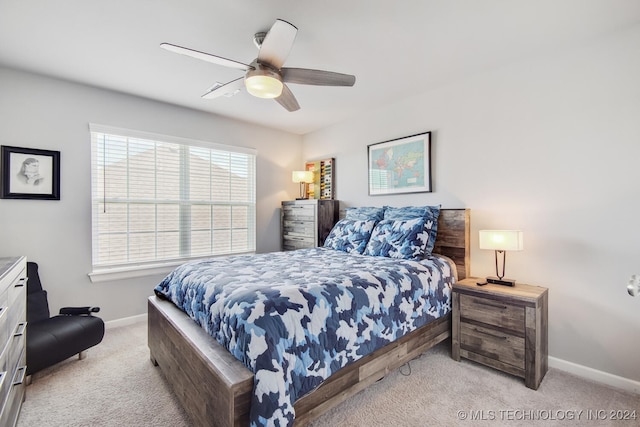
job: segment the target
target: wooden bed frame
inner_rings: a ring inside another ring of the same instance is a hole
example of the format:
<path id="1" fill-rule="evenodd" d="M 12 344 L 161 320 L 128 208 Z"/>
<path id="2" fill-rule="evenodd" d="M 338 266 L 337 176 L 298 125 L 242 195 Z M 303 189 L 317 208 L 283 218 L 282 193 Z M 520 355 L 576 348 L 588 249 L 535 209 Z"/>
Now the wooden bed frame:
<path id="1" fill-rule="evenodd" d="M 253 387 L 253 373 L 249 370 L 185 314 L 171 303 L 153 296 L 148 299 L 148 340 L 151 362 L 160 368 L 170 386 L 194 424 L 198 426 L 247 426 Z M 301 398 L 294 405 L 296 415 L 295 426 L 304 425 L 404 364 L 445 339 L 451 335 L 451 313 L 418 329 L 338 371 L 317 388 Z M 434 252 L 447 256 L 456 262 L 459 281 L 469 275 L 469 209 L 442 209 L 438 225 L 438 236 Z"/>

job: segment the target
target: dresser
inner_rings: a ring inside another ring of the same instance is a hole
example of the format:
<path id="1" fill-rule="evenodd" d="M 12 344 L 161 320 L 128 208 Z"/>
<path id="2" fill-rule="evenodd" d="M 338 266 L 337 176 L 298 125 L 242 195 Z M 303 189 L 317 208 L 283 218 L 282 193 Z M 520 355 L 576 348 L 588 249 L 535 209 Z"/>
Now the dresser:
<path id="1" fill-rule="evenodd" d="M 463 357 L 523 378 L 527 387 L 537 390 L 548 368 L 548 288 L 516 283 L 514 287 L 490 284 L 478 287 L 477 283 L 485 280 L 469 278 L 453 284 L 452 357 L 458 361 Z"/>
<path id="2" fill-rule="evenodd" d="M 281 228 L 282 232 L 282 249 L 286 251 L 291 250 L 316 247 L 323 245 L 326 238 L 339 218 L 339 201 L 333 200 L 306 199 L 304 200 L 286 201 L 282 202 Z"/>
<path id="3" fill-rule="evenodd" d="M 0 348 L 2 348 L 0 355 L 0 426 L 15 426 L 25 394 L 26 352 L 26 288 L 27 282 L 25 257 L 16 257 L 14 258 L 0 258 Z"/>

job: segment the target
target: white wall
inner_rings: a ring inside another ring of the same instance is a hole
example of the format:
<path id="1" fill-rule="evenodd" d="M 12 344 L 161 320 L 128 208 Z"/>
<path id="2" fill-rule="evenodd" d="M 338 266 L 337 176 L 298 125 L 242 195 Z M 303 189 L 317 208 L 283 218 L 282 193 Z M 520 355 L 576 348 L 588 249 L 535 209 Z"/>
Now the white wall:
<path id="1" fill-rule="evenodd" d="M 107 321 L 146 313 L 146 300 L 163 275 L 92 284 L 87 275 L 91 269 L 90 139 L 88 127 L 90 122 L 119 127 L 253 148 L 257 149 L 257 252 L 280 250 L 280 202 L 295 197 L 298 187 L 291 182 L 290 172 L 301 165 L 301 136 L 295 135 L 166 104 L 8 69 L 0 67 L 0 144 L 61 151 L 61 201 L 0 199 L 0 256 L 26 255 L 28 259 L 39 263 L 43 285 L 48 290 L 51 310 L 55 312 L 63 305 L 99 305 L 102 309 L 100 316 Z"/>
<path id="2" fill-rule="evenodd" d="M 478 276 L 494 275 L 493 253 L 477 249 L 477 230 L 487 228 L 515 228 L 524 230 L 525 251 L 507 254 L 507 277 L 550 288 L 549 336 L 550 356 L 640 382 L 640 299 L 627 296 L 626 282 L 633 273 L 640 273 L 640 144 L 640 25 L 559 56 L 538 58 L 494 71 L 400 101 L 341 124 L 304 136 L 303 159 L 336 157 L 336 196 L 345 206 L 442 204 L 445 208 L 471 208 L 472 239 L 471 274 Z M 367 196 L 367 145 L 430 130 L 433 134 L 433 193 L 391 196 Z"/>

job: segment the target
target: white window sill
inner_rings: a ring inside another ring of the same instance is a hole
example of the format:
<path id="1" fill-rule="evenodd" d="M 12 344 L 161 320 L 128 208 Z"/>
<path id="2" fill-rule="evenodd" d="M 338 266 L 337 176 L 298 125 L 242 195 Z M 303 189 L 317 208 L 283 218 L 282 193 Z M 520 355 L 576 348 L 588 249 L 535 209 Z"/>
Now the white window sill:
<path id="1" fill-rule="evenodd" d="M 96 283 L 121 280 L 154 275 L 167 275 L 178 266 L 190 261 L 201 259 L 214 258 L 214 256 L 203 258 L 195 258 L 163 263 L 148 265 L 129 266 L 106 268 L 99 268 L 95 269 L 88 275 L 92 283 Z M 241 253 L 232 255 L 240 255 L 255 254 L 254 251 L 249 253 Z"/>
<path id="2" fill-rule="evenodd" d="M 146 276 L 164 274 L 166 275 L 183 262 L 179 262 L 174 264 L 168 264 L 148 266 L 125 267 L 108 269 L 97 269 L 88 274 L 90 279 L 94 283 L 121 280 Z"/>

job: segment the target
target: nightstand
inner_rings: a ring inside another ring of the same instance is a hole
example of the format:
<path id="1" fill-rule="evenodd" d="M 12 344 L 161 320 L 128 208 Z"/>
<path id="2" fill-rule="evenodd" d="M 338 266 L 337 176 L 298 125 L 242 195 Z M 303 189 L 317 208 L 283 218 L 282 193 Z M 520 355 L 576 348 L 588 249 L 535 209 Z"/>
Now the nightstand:
<path id="1" fill-rule="evenodd" d="M 537 390 L 548 368 L 548 288 L 516 283 L 513 287 L 490 284 L 479 286 L 475 283 L 484 281 L 484 279 L 468 278 L 453 284 L 452 356 L 457 362 L 462 357 L 523 378 L 527 387 Z"/>

